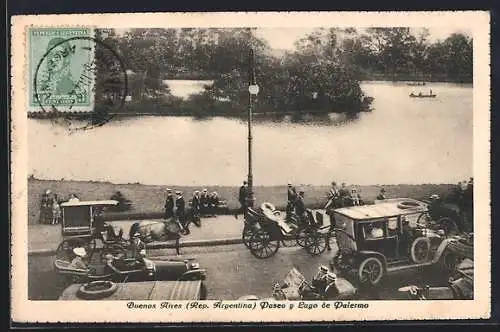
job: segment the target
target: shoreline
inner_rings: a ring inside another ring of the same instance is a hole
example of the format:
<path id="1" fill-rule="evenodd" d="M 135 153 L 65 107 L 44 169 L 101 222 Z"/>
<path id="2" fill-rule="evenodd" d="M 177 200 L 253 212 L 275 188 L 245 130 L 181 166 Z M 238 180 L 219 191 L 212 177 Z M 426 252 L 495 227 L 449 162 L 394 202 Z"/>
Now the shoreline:
<path id="1" fill-rule="evenodd" d="M 198 186 L 166 185 L 147 185 L 138 183 L 118 184 L 109 182 L 66 180 L 44 180 L 33 178 L 28 178 L 28 225 L 38 224 L 40 200 L 44 191 L 49 189 L 61 199 L 67 199 L 71 193 L 75 193 L 81 200 L 102 200 L 109 199 L 116 191 L 120 191 L 124 197 L 132 202 L 132 210 L 114 213 L 109 217 L 115 220 L 124 219 L 137 219 L 161 216 L 164 204 L 166 188 L 183 191 L 186 202 L 190 199 L 194 190 L 200 190 L 206 187 Z M 379 192 L 380 188 L 385 187 L 387 198 L 406 197 L 420 200 L 428 198 L 432 194 L 437 194 L 444 198 L 453 190 L 454 184 L 408 184 L 386 185 L 357 185 L 347 184 L 356 188 L 365 202 L 370 204 L 375 199 Z M 264 202 L 271 202 L 279 209 L 285 209 L 287 196 L 287 184 L 270 186 L 255 186 L 256 207 Z M 301 185 L 296 187 L 305 191 L 305 203 L 308 208 L 322 208 L 326 202 L 326 196 L 330 186 L 308 185 Z M 226 200 L 229 212 L 239 208 L 238 197 L 239 184 L 235 186 L 206 186 L 209 192 L 216 191 L 221 200 Z"/>

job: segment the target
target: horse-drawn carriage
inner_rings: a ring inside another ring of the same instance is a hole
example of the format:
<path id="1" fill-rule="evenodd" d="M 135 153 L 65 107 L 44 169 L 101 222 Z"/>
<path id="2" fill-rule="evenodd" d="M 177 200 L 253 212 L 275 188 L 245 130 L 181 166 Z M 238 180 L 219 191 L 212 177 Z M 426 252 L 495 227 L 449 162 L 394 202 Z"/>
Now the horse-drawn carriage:
<path id="1" fill-rule="evenodd" d="M 96 240 L 100 238 L 103 225 L 101 215 L 104 210 L 111 207 L 115 206 L 119 203 L 114 200 L 103 200 L 99 201 L 72 201 L 61 203 L 61 217 L 62 215 L 61 230 L 62 240 L 56 251 L 56 258 L 65 257 L 73 248 L 80 247 L 85 248 L 88 256 L 91 257 L 96 247 Z"/>
<path id="2" fill-rule="evenodd" d="M 242 235 L 243 242 L 253 255 L 258 258 L 267 258 L 273 256 L 277 251 L 282 243 L 285 246 L 291 246 L 297 244 L 306 249 L 306 251 L 312 255 L 319 255 L 325 251 L 329 237 L 328 230 L 330 226 L 323 226 L 323 222 L 322 215 L 315 218 L 311 210 L 306 210 L 306 217 L 302 218 L 294 218 L 291 222 L 286 220 L 273 204 L 269 203 L 263 203 L 259 209 L 248 208 L 245 214 L 245 223 Z"/>

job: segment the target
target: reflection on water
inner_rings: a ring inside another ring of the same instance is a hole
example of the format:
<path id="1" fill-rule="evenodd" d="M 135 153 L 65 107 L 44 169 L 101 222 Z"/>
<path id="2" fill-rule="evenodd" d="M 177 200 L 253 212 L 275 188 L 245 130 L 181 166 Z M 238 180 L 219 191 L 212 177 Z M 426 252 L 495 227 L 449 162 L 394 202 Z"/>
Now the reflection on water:
<path id="1" fill-rule="evenodd" d="M 379 184 L 457 182 L 472 176 L 472 86 L 432 83 L 425 87 L 437 94 L 437 98 L 429 99 L 408 98 L 409 93 L 417 88 L 403 84 L 371 82 L 361 85 L 366 94 L 374 97 L 373 111 L 352 117 L 341 114 L 291 116 L 287 115 L 254 115 L 253 140 L 254 177 L 256 185 L 284 184 L 288 182 L 314 184 L 327 184 L 333 179 L 359 184 Z M 239 118 L 216 118 L 196 119 L 189 117 L 165 117 L 153 116 L 118 118 L 100 128 L 68 134 L 65 128 L 48 120 L 28 119 L 29 164 L 28 172 L 38 178 L 56 179 L 101 180 L 119 183 L 138 182 L 147 184 L 218 185 L 236 185 L 247 175 L 247 120 L 244 114 Z"/>

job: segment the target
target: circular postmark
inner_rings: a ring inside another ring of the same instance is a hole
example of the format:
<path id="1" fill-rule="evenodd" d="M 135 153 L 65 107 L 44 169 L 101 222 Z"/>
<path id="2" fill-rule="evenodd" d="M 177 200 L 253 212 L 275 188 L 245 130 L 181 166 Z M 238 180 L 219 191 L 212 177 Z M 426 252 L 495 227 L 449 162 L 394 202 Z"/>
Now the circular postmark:
<path id="1" fill-rule="evenodd" d="M 40 117 L 50 118 L 59 123 L 67 126 L 70 131 L 89 129 L 104 125 L 124 106 L 127 95 L 128 81 L 126 68 L 124 63 L 114 48 L 99 39 L 85 36 L 76 36 L 69 38 L 63 38 L 57 37 L 50 40 L 46 51 L 40 59 L 36 68 L 33 81 L 34 99 L 41 112 L 35 113 Z"/>

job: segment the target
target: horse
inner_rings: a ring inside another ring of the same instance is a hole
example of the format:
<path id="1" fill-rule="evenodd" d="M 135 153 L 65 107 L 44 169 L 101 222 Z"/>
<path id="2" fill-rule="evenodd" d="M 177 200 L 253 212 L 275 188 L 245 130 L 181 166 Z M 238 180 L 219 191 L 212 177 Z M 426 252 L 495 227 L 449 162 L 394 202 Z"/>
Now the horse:
<path id="1" fill-rule="evenodd" d="M 138 233 L 141 240 L 145 243 L 149 243 L 155 241 L 168 241 L 175 240 L 175 245 L 176 253 L 180 255 L 179 244 L 180 236 L 181 229 L 178 223 L 176 223 L 173 218 L 165 221 L 142 221 L 134 223 L 130 228 L 129 234 L 129 238 L 132 238 L 134 234 Z"/>

